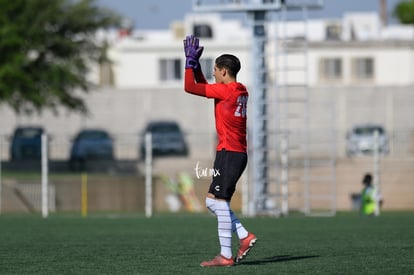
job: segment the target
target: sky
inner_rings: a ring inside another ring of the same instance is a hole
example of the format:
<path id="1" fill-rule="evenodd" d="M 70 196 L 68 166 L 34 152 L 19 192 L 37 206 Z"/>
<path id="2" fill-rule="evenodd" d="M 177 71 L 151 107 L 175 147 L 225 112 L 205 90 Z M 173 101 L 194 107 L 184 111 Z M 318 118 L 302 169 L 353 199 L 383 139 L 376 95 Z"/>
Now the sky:
<path id="1" fill-rule="evenodd" d="M 183 21 L 185 14 L 192 12 L 192 0 L 96 0 L 99 4 L 114 10 L 124 16 L 133 20 L 136 29 L 150 30 L 153 29 L 167 29 L 172 21 Z M 380 0 L 324 0 L 324 6 L 321 10 L 309 11 L 309 18 L 341 18 L 345 12 L 365 12 L 369 11 L 378 12 Z M 395 5 L 402 0 L 386 0 L 388 9 L 389 19 L 391 23 L 397 21 L 391 16 Z M 234 15 L 224 14 L 223 17 L 234 17 Z"/>

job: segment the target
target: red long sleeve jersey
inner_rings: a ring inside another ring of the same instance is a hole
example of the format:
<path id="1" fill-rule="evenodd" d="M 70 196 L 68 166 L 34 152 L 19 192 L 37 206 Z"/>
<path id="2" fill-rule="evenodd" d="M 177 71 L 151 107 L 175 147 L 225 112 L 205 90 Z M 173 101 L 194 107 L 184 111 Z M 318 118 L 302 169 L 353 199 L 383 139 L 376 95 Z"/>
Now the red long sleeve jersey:
<path id="1" fill-rule="evenodd" d="M 215 108 L 215 121 L 218 138 L 217 151 L 224 149 L 228 151 L 242 152 L 246 152 L 247 148 L 246 136 L 247 114 L 247 109 L 248 93 L 246 88 L 243 84 L 236 82 L 232 82 L 228 84 L 217 83 L 215 84 L 208 84 L 202 75 L 201 71 L 196 72 L 197 84 L 195 81 L 193 69 L 186 69 L 185 76 L 185 91 L 190 93 L 209 98 L 214 98 Z"/>

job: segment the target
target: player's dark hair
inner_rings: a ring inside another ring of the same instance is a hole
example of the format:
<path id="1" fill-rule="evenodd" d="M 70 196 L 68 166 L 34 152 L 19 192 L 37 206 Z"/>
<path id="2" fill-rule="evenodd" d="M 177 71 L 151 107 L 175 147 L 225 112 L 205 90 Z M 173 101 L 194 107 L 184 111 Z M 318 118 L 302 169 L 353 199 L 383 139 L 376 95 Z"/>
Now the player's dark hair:
<path id="1" fill-rule="evenodd" d="M 368 173 L 368 174 L 365 175 L 363 181 L 364 184 L 371 184 L 372 180 L 372 175 Z"/>
<path id="2" fill-rule="evenodd" d="M 238 72 L 239 72 L 241 67 L 239 59 L 235 56 L 230 54 L 224 54 L 216 58 L 215 63 L 218 68 L 223 68 L 227 69 L 228 72 L 231 77 L 236 77 Z"/>

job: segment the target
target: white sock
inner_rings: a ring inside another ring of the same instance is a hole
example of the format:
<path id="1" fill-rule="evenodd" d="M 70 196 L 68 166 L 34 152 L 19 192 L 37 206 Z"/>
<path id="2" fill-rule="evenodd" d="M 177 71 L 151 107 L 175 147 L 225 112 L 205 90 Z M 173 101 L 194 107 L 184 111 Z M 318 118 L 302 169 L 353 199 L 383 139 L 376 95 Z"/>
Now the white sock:
<path id="1" fill-rule="evenodd" d="M 216 200 L 212 198 L 208 197 L 207 196 L 205 201 L 207 209 L 215 216 L 216 216 L 215 209 L 216 209 L 215 204 L 215 202 Z"/>
<path id="2" fill-rule="evenodd" d="M 237 217 L 231 209 L 230 212 L 232 224 L 232 231 L 237 233 L 239 239 L 243 239 L 247 237 L 248 236 L 248 232 L 243 226 Z"/>
<path id="3" fill-rule="evenodd" d="M 216 205 L 215 212 L 217 216 L 218 224 L 218 232 L 221 249 L 221 255 L 227 258 L 232 258 L 232 251 L 231 247 L 232 235 L 232 223 L 230 213 L 230 209 L 229 202 L 224 201 L 220 200 L 216 200 L 215 207 Z"/>

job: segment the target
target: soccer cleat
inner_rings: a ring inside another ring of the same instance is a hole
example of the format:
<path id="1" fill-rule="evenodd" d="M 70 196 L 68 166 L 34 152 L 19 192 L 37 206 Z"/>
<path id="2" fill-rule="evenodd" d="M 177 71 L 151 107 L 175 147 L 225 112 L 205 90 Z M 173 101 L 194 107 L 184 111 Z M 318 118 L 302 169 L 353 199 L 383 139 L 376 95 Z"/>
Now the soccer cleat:
<path id="1" fill-rule="evenodd" d="M 257 240 L 256 236 L 252 233 L 248 233 L 248 236 L 245 238 L 240 240 L 240 245 L 237 256 L 235 258 L 235 262 L 237 263 L 244 259 L 248 253 L 252 248 L 255 244 Z"/>
<path id="2" fill-rule="evenodd" d="M 218 255 L 213 259 L 209 261 L 205 261 L 200 264 L 201 267 L 208 267 L 221 266 L 226 267 L 233 266 L 234 264 L 234 260 L 231 258 L 227 258 L 221 255 Z"/>

